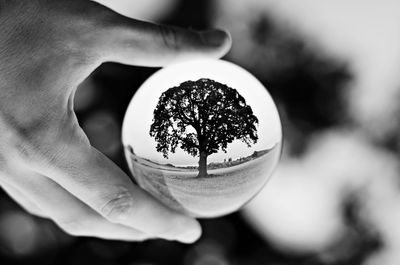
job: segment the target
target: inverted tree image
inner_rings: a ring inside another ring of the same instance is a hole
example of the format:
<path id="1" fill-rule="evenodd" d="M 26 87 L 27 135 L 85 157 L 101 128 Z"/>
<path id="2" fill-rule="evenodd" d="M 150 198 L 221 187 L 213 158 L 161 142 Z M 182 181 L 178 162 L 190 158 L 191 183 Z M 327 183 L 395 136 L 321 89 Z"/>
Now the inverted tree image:
<path id="1" fill-rule="evenodd" d="M 170 88 L 161 95 L 155 109 L 152 124 L 150 130 L 150 136 L 155 138 L 157 152 L 161 152 L 166 159 L 169 153 L 175 153 L 177 146 L 194 157 L 199 157 L 199 177 L 207 176 L 207 158 L 208 156 L 221 150 L 225 152 L 229 144 L 235 140 L 239 140 L 245 143 L 249 147 L 257 142 L 258 138 L 257 132 L 258 118 L 254 115 L 251 107 L 246 104 L 246 100 L 239 94 L 237 90 L 226 85 L 210 79 L 203 78 L 196 81 L 187 81 L 182 83 L 178 86 Z"/>

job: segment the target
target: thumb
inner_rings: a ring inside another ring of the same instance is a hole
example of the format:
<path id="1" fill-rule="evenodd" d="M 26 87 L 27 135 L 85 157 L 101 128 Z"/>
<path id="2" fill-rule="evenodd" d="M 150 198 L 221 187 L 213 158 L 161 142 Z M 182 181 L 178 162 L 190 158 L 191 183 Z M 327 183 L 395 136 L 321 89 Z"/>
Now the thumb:
<path id="1" fill-rule="evenodd" d="M 132 19 L 116 14 L 117 17 L 107 31 L 107 37 L 103 44 L 106 60 L 134 65 L 158 67 L 177 61 L 189 59 L 195 57 L 212 57 L 217 58 L 221 57 L 227 53 L 231 46 L 231 40 L 230 36 L 226 31 L 222 30 L 194 31 L 181 28 L 155 24 Z"/>

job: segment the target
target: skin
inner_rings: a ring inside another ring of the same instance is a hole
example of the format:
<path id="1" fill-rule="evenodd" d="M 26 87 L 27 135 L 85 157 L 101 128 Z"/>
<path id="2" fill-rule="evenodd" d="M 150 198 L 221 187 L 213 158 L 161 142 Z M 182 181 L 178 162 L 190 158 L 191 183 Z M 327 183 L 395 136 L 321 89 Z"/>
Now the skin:
<path id="1" fill-rule="evenodd" d="M 88 139 L 78 124 L 73 108 L 73 98 L 78 85 L 103 62 L 110 61 L 133 65 L 156 67 L 163 66 L 176 61 L 202 56 L 219 58 L 229 50 L 231 43 L 228 33 L 218 30 L 197 32 L 157 25 L 124 17 L 97 3 L 85 0 L 0 0 L 0 184 L 6 192 L 31 213 L 54 220 L 62 229 L 73 235 L 122 240 L 143 240 L 156 237 L 190 243 L 198 239 L 201 233 L 200 225 L 195 219 L 185 216 L 167 208 L 153 197 L 133 184 L 127 175 L 111 161 L 90 145 Z"/>

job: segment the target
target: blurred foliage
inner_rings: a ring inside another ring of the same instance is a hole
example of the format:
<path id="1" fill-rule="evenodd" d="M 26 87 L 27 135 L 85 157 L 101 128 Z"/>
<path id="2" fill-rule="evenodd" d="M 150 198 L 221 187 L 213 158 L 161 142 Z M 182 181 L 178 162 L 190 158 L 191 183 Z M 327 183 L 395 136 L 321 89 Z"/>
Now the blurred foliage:
<path id="1" fill-rule="evenodd" d="M 338 242 L 324 253 L 296 253 L 274 247 L 273 243 L 265 240 L 237 213 L 221 218 L 202 221 L 204 233 L 200 241 L 192 245 L 187 245 L 159 240 L 155 240 L 142 243 L 130 243 L 107 241 L 89 238 L 73 238 L 65 234 L 50 221 L 31 216 L 23 211 L 4 194 L 0 194 L 0 203 L 0 253 L 0 264 L 39 264 L 76 265 L 85 264 L 108 265 L 119 264 L 142 265 L 261 265 L 269 264 L 280 265 L 308 265 L 361 264 L 366 257 L 380 246 L 379 236 L 370 232 L 368 225 L 363 223 L 357 216 L 357 203 L 351 200 L 342 211 L 348 223 L 349 234 L 343 242 Z M 276 100 L 283 116 L 286 135 L 294 154 L 299 154 L 306 148 L 310 134 L 346 123 L 342 94 L 342 90 L 350 77 L 344 64 L 317 54 L 292 33 L 284 31 L 272 23 L 266 15 L 256 15 L 248 35 L 236 38 L 249 38 L 251 45 L 247 47 L 249 59 L 244 61 L 233 56 L 228 58 L 243 65 L 256 75 L 266 86 Z M 120 130 L 124 114 L 135 91 L 156 69 L 136 67 L 107 63 L 94 72 L 81 86 L 77 94 L 76 111 L 81 125 L 88 134 L 92 144 L 107 155 L 128 173 L 120 142 Z M 192 28 L 204 28 L 209 27 L 210 1 L 187 1 L 181 0 L 173 13 L 162 22 Z"/>
<path id="2" fill-rule="evenodd" d="M 277 103 L 283 119 L 284 130 L 286 134 L 286 140 L 290 141 L 291 154 L 301 155 L 306 148 L 311 134 L 337 126 L 342 126 L 349 122 L 346 116 L 346 108 L 343 90 L 346 89 L 346 84 L 352 79 L 345 63 L 337 59 L 325 56 L 308 44 L 295 32 L 276 23 L 266 14 L 261 13 L 252 17 L 244 36 L 236 36 L 236 38 L 245 39 L 244 44 L 240 46 L 240 53 L 232 55 L 232 60 L 246 67 L 264 83 Z"/>

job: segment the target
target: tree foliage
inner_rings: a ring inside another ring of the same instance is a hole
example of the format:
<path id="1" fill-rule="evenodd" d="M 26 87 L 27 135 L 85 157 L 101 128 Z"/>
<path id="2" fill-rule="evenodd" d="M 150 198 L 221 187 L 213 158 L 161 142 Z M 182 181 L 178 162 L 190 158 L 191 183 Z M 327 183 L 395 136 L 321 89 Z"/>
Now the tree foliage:
<path id="1" fill-rule="evenodd" d="M 155 109 L 154 114 L 153 122 L 150 129 L 150 136 L 154 137 L 157 143 L 156 147 L 158 152 L 162 152 L 164 157 L 167 158 L 169 152 L 175 153 L 178 146 L 186 152 L 193 156 L 198 156 L 202 153 L 207 156 L 217 152 L 221 149 L 226 152 L 227 145 L 237 139 L 246 143 L 249 147 L 258 140 L 256 125 L 258 125 L 258 118 L 254 115 L 250 106 L 246 104 L 245 99 L 234 89 L 210 79 L 200 79 L 196 81 L 187 81 L 175 87 L 170 88 L 162 94 Z"/>

